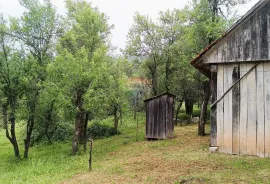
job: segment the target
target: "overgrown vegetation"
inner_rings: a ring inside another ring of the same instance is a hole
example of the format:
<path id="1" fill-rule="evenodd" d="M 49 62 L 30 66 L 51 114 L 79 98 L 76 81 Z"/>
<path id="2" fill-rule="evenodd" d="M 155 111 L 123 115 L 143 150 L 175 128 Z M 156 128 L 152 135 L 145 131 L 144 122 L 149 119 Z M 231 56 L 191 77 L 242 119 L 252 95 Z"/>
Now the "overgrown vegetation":
<path id="1" fill-rule="evenodd" d="M 118 130 L 113 127 L 108 126 L 110 125 L 106 125 L 98 123 L 95 123 L 91 125 L 87 130 L 87 134 L 89 138 L 91 137 L 95 139 L 100 139 L 110 137 L 112 136 L 121 134 L 119 130 Z"/>

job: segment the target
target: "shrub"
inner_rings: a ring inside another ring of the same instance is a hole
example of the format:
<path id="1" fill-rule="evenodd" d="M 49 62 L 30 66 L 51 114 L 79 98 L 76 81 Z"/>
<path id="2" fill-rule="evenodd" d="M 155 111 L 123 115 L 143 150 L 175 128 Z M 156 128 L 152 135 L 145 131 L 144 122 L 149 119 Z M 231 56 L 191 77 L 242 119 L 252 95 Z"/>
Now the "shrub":
<path id="1" fill-rule="evenodd" d="M 93 137 L 95 139 L 100 139 L 109 137 L 120 134 L 120 132 L 116 129 L 113 127 L 111 127 L 107 125 L 103 125 L 99 123 L 95 123 L 91 125 L 87 130 L 87 136 L 89 137 Z"/>
<path id="2" fill-rule="evenodd" d="M 49 136 L 51 141 L 54 142 L 62 142 L 69 141 L 74 133 L 73 126 L 68 123 L 59 123 L 49 128 L 48 133 Z M 45 137 L 45 132 L 44 127 L 39 127 L 35 129 L 34 130 L 31 137 L 32 141 L 32 147 L 34 144 L 38 144 L 44 142 L 48 142 L 48 140 L 46 136 Z"/>

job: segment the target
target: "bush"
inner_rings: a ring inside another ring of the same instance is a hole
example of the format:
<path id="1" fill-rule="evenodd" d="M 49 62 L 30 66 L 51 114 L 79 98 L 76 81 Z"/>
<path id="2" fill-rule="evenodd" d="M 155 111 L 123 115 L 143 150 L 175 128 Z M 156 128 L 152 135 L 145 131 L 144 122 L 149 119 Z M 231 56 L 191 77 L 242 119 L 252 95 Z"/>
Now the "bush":
<path id="1" fill-rule="evenodd" d="M 120 134 L 120 132 L 116 129 L 113 127 L 111 127 L 107 125 L 103 125 L 98 123 L 95 123 L 91 125 L 87 130 L 87 136 L 89 137 L 93 137 L 95 139 L 100 139 L 109 137 Z"/>
<path id="2" fill-rule="evenodd" d="M 58 142 L 69 141 L 71 138 L 74 132 L 74 130 L 73 126 L 69 125 L 70 124 L 66 125 L 64 124 L 60 124 L 56 126 L 54 130 L 49 133 L 52 135 L 50 135 L 53 142 Z"/>
<path id="3" fill-rule="evenodd" d="M 62 142 L 69 141 L 71 138 L 74 132 L 74 130 L 73 126 L 68 123 L 59 123 L 49 128 L 48 133 L 49 136 L 52 142 Z M 34 144 L 38 144 L 44 142 L 48 142 L 48 140 L 46 136 L 45 137 L 45 132 L 44 127 L 39 127 L 35 129 L 34 130 L 31 137 L 32 141 L 32 147 Z"/>

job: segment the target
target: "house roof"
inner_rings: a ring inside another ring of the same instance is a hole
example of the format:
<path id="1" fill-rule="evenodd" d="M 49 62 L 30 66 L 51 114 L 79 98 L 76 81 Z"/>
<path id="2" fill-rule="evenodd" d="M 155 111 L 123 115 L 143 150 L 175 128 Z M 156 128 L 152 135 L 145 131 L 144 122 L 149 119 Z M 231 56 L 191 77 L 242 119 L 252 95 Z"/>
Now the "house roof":
<path id="1" fill-rule="evenodd" d="M 166 93 L 163 93 L 159 95 L 155 96 L 145 100 L 143 101 L 145 102 L 158 98 L 162 96 L 166 95 L 174 97 L 177 97 L 175 95 L 168 92 L 164 92 Z"/>
<path id="2" fill-rule="evenodd" d="M 211 74 L 209 66 L 204 65 L 202 61 L 203 56 L 209 51 L 216 46 L 216 44 L 220 42 L 222 40 L 229 34 L 233 31 L 244 21 L 258 9 L 259 9 L 261 5 L 270 0 L 261 0 L 253 6 L 244 16 L 240 19 L 228 30 L 218 39 L 213 42 L 208 46 L 200 53 L 190 62 L 193 66 L 206 76 L 209 78 L 210 78 L 210 74 Z"/>

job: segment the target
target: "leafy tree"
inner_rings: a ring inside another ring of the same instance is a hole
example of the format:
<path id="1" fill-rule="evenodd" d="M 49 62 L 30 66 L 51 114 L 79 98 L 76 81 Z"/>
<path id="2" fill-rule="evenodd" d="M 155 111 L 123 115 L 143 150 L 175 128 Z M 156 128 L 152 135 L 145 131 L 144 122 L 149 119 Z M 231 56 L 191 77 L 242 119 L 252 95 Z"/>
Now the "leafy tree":
<path id="1" fill-rule="evenodd" d="M 31 137 L 36 120 L 40 91 L 43 87 L 43 83 L 46 78 L 46 65 L 51 62 L 53 54 L 53 44 L 60 32 L 59 25 L 58 17 L 55 10 L 52 5 L 48 0 L 43 3 L 37 0 L 20 0 L 21 4 L 26 10 L 20 18 L 11 18 L 11 35 L 18 40 L 20 44 L 22 44 L 28 56 L 27 62 L 24 66 L 25 73 L 25 77 L 23 78 L 24 84 L 24 94 L 26 103 L 27 113 L 26 137 L 24 141 L 25 145 L 24 156 L 27 159 L 31 140 Z"/>
<path id="2" fill-rule="evenodd" d="M 108 104 L 113 107 L 114 123 L 114 127 L 117 131 L 119 118 L 122 123 L 122 116 L 123 110 L 127 103 L 127 98 L 126 94 L 127 88 L 127 81 L 126 74 L 124 71 L 124 65 L 125 67 L 127 62 L 124 58 L 119 58 L 115 61 L 117 62 L 112 63 L 110 67 L 111 67 L 110 73 L 111 76 L 109 81 L 109 90 L 107 94 L 108 94 L 109 102 Z"/>
<path id="3" fill-rule="evenodd" d="M 18 107 L 18 102 L 21 97 L 22 93 L 22 89 L 21 78 L 23 73 L 22 66 L 23 62 L 23 58 L 20 51 L 13 49 L 15 47 L 13 39 L 8 35 L 9 29 L 7 26 L 7 22 L 4 19 L 2 15 L 0 15 L 0 107 L 2 114 L 2 118 L 4 126 L 6 132 L 6 136 L 10 142 L 13 146 L 15 156 L 19 158 L 20 154 L 16 133 L 16 114 Z"/>
<path id="4" fill-rule="evenodd" d="M 60 40 L 57 48 L 58 54 L 54 63 L 51 64 L 48 69 L 51 75 L 50 78 L 59 87 L 60 91 L 70 103 L 73 107 L 75 119 L 75 128 L 72 146 L 72 154 L 74 155 L 78 152 L 80 143 L 86 144 L 86 130 L 89 112 L 93 113 L 92 107 L 96 105 L 95 101 L 102 92 L 105 81 L 107 75 L 103 75 L 108 71 L 107 53 L 108 49 L 106 45 L 107 38 L 110 32 L 110 27 L 107 22 L 107 19 L 104 14 L 100 13 L 97 9 L 92 8 L 90 4 L 85 1 L 76 1 L 68 0 L 66 4 L 68 12 L 68 16 L 67 16 L 69 28 Z M 86 110 L 86 94 L 89 101 L 91 101 Z"/>
<path id="5" fill-rule="evenodd" d="M 158 27 L 149 17 L 143 16 L 138 13 L 136 13 L 134 17 L 134 24 L 130 30 L 128 34 L 127 46 L 126 51 L 130 56 L 136 56 L 144 59 L 146 63 L 144 63 L 148 70 L 152 84 L 153 95 L 157 95 L 159 91 L 158 88 L 158 68 L 159 64 L 161 61 L 162 57 L 160 51 L 162 46 L 161 43 L 161 36 L 159 30 L 158 32 Z"/>

